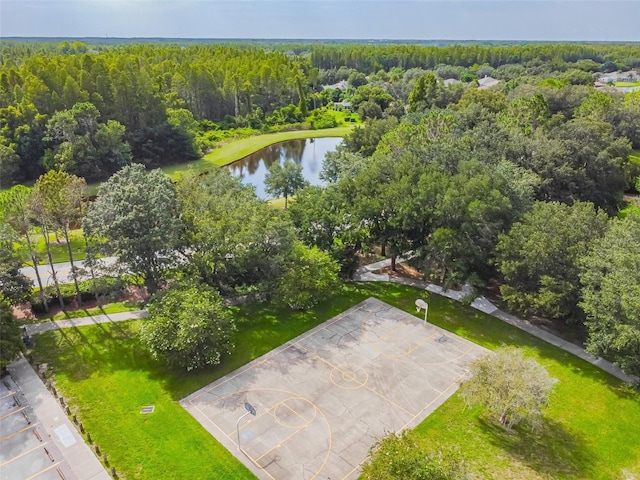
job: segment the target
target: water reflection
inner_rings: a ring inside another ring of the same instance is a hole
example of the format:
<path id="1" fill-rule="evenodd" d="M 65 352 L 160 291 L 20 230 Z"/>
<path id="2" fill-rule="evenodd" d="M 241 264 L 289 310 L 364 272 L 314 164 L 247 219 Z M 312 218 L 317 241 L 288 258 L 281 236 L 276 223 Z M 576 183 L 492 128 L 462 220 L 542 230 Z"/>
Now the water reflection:
<path id="1" fill-rule="evenodd" d="M 264 179 L 269 167 L 276 161 L 282 163 L 288 159 L 302 165 L 304 177 L 313 185 L 320 185 L 324 183 L 318 177 L 321 170 L 323 161 L 326 153 L 334 150 L 341 142 L 343 138 L 324 138 L 296 139 L 266 147 L 228 166 L 232 175 L 240 177 L 245 184 L 251 184 L 255 186 L 258 197 L 264 199 L 269 198 L 264 189 Z"/>

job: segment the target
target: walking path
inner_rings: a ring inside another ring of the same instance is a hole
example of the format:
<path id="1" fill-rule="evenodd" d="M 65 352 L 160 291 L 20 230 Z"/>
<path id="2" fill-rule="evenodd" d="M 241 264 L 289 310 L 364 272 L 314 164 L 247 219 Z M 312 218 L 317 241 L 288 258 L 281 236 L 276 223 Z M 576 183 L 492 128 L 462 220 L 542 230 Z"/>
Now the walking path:
<path id="1" fill-rule="evenodd" d="M 582 348 L 528 322 L 500 310 L 482 295 L 473 300 L 471 307 L 497 318 L 530 334 L 572 354 L 588 362 L 614 376 L 628 383 L 638 382 L 638 377 L 626 374 L 619 368 L 608 361 L 591 355 Z M 375 271 L 390 265 L 392 260 L 388 259 L 362 267 L 356 272 L 354 279 L 362 281 L 385 281 L 403 284 L 426 290 L 459 301 L 472 294 L 472 289 L 463 287 L 462 291 L 452 290 L 446 290 L 439 286 L 409 278 L 374 273 Z M 396 263 L 400 263 L 402 259 L 398 258 Z"/>
<path id="2" fill-rule="evenodd" d="M 85 442 L 58 403 L 26 360 L 23 358 L 9 366 L 10 373 L 31 406 L 38 420 L 47 433 L 49 439 L 64 458 L 68 467 L 75 475 L 78 480 L 108 480 L 110 476 Z M 540 339 L 579 357 L 629 384 L 639 380 L 635 377 L 626 374 L 606 360 L 594 357 L 578 346 L 566 341 L 555 335 L 530 323 L 502 311 L 481 295 L 474 299 L 470 306 L 476 309 L 493 316 L 531 334 Z M 386 281 L 408 285 L 460 301 L 472 293 L 472 289 L 454 290 L 446 290 L 439 286 L 409 278 L 379 274 L 374 272 L 390 265 L 391 260 L 384 260 L 360 268 L 355 275 L 355 280 L 366 281 Z M 32 335 L 51 330 L 143 318 L 149 313 L 144 310 L 134 311 L 27 325 L 27 334 Z M 405 259 L 398 258 L 397 264 Z"/>
<path id="3" fill-rule="evenodd" d="M 629 383 L 638 382 L 638 378 L 627 374 L 611 363 L 601 358 L 590 355 L 582 348 L 528 322 L 500 310 L 485 297 L 481 296 L 473 300 L 471 307 L 497 318 L 531 334 L 592 364 L 618 378 Z M 388 281 L 412 286 L 459 301 L 472 294 L 472 289 L 464 288 L 460 290 L 446 290 L 439 286 L 409 278 L 375 273 L 377 271 L 392 264 L 390 258 L 361 267 L 357 271 L 354 279 L 361 281 Z M 147 317 L 147 310 L 135 311 L 65 320 L 27 325 L 27 334 L 32 335 L 51 330 L 118 321 L 123 321 Z M 397 257 L 397 264 L 404 262 L 407 258 Z M 404 257 L 411 257 L 411 252 Z"/>
<path id="4" fill-rule="evenodd" d="M 132 320 L 148 317 L 148 312 L 145 310 L 132 311 L 109 314 L 102 314 L 98 315 L 65 320 L 60 320 L 26 325 L 26 334 L 33 335 L 48 331 L 66 328 L 70 328 L 105 323 Z"/>
<path id="5" fill-rule="evenodd" d="M 48 450 L 53 467 L 60 467 L 68 473 L 64 476 L 69 480 L 109 480 L 111 477 L 71 422 L 59 403 L 47 389 L 40 378 L 24 357 L 10 365 L 8 369 L 12 378 L 31 408 L 37 420 L 37 426 L 45 431 L 47 436 L 43 438 L 45 445 L 54 444 Z M 63 461 L 56 456 L 57 451 L 63 456 Z M 69 468 L 74 476 L 69 475 Z"/>

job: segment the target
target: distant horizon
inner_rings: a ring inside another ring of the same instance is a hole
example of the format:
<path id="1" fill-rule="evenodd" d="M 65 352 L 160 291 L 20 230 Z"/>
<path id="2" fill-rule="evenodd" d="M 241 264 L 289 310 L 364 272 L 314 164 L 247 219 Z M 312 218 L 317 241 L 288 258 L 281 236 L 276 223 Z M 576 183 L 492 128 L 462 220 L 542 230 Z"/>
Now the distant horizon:
<path id="1" fill-rule="evenodd" d="M 75 38 L 170 39 L 230 39 L 291 40 L 400 41 L 413 42 L 430 40 L 483 42 L 488 41 L 535 42 L 640 42 L 640 0 L 328 0 L 8 0 L 1 0 L 0 5 L 0 38 Z"/>
<path id="2" fill-rule="evenodd" d="M 454 43 L 458 42 L 469 43 L 571 43 L 577 44 L 584 43 L 640 44 L 640 40 L 565 40 L 561 39 L 555 40 L 533 39 L 455 39 L 435 38 L 431 39 L 387 38 L 298 38 L 271 38 L 249 37 L 182 37 L 160 36 L 102 36 L 4 36 L 0 34 L 0 41 L 7 40 L 176 40 L 199 41 L 232 41 L 279 42 L 285 43 L 302 42 L 350 42 L 354 43 L 361 42 L 382 43 L 386 42 L 403 43 L 432 43 L 439 42 Z"/>

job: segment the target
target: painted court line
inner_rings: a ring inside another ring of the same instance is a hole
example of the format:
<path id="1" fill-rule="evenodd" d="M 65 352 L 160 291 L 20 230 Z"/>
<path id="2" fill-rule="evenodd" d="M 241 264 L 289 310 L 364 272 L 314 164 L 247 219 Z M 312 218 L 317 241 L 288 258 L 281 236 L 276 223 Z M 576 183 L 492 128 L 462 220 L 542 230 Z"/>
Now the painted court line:
<path id="1" fill-rule="evenodd" d="M 349 309 L 189 396 L 179 402 L 261 480 L 291 480 L 321 478 L 354 479 L 371 445 L 388 432 L 415 426 L 455 391 L 471 360 L 486 354 L 486 350 L 376 299 L 371 298 Z M 237 444 L 236 420 L 246 413 L 243 406 L 247 400 L 259 410 L 258 415 L 240 424 L 241 452 Z"/>

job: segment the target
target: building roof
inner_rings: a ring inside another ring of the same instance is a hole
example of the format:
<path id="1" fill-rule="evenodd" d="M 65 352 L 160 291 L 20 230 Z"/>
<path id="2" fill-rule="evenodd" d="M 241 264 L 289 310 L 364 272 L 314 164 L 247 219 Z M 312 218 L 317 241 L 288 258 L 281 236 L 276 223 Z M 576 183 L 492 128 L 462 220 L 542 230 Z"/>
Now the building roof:
<path id="1" fill-rule="evenodd" d="M 347 80 L 343 80 L 331 85 L 323 85 L 323 89 L 336 89 L 343 90 L 347 89 L 348 85 L 348 84 Z"/>
<path id="2" fill-rule="evenodd" d="M 500 80 L 498 80 L 494 78 L 489 76 L 485 76 L 484 78 L 478 79 L 479 89 L 486 89 L 491 88 L 495 86 L 500 83 Z"/>

